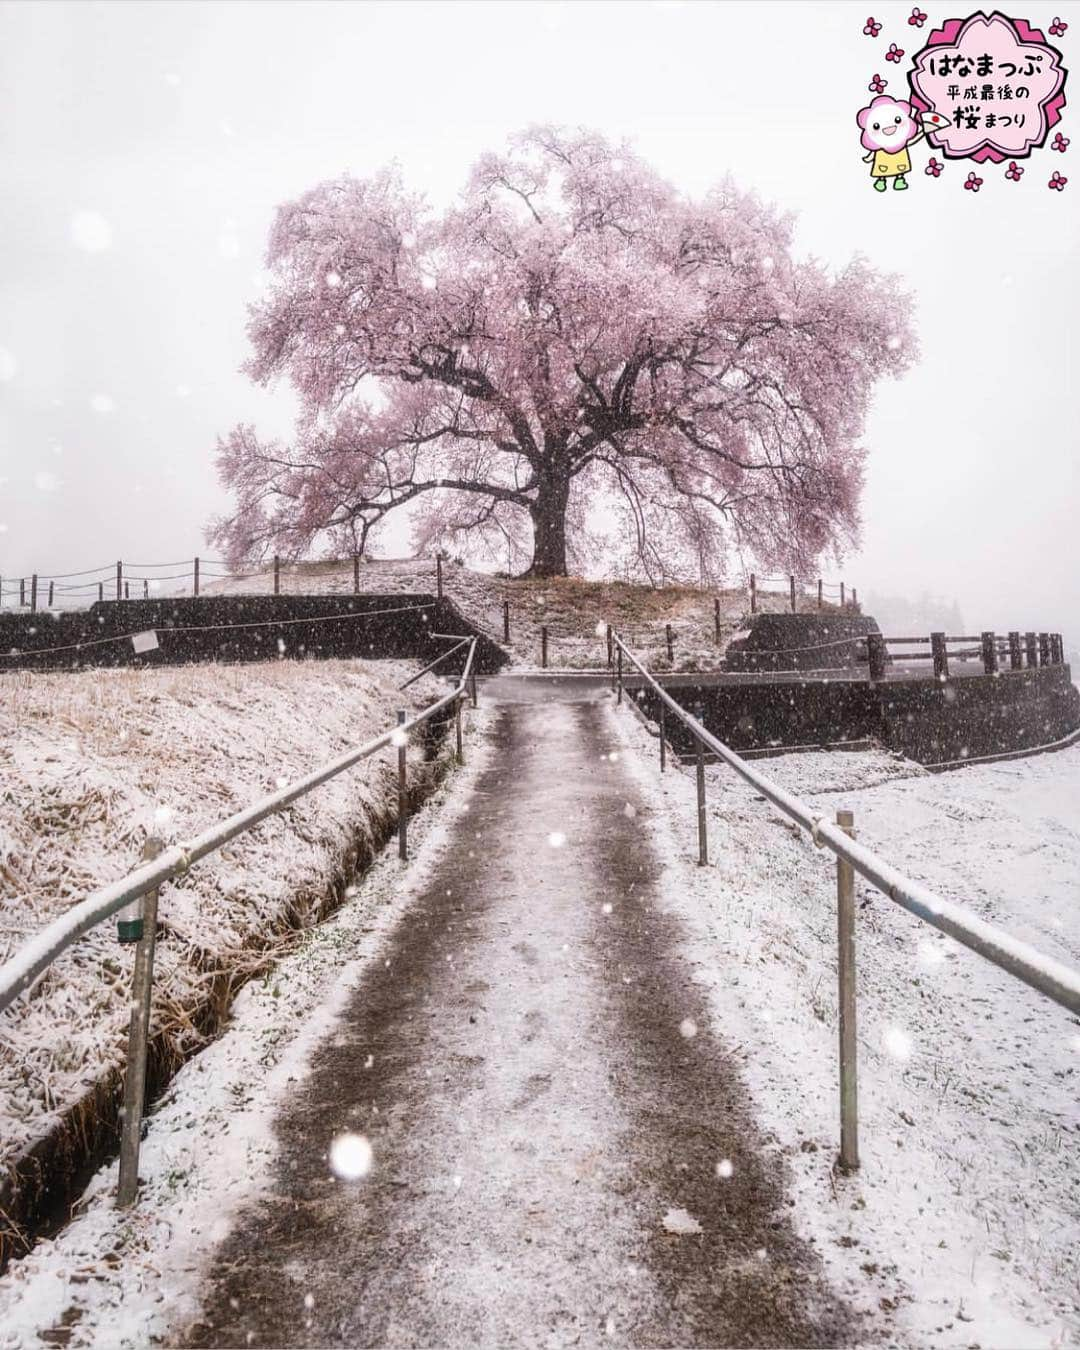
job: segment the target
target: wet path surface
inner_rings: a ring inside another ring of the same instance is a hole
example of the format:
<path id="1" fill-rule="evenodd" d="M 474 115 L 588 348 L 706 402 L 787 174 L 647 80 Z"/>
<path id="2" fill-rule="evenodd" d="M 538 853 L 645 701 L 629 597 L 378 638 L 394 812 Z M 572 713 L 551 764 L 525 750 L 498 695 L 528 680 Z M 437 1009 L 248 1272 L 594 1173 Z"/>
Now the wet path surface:
<path id="1" fill-rule="evenodd" d="M 382 964 L 371 972 L 274 1125 L 282 1148 L 269 1197 L 244 1214 L 217 1253 L 200 1323 L 177 1333 L 197 1346 L 507 1345 L 833 1345 L 852 1340 L 848 1317 L 821 1285 L 815 1264 L 789 1228 L 781 1178 L 760 1146 L 738 1079 L 679 954 L 676 921 L 653 906 L 659 866 L 641 828 L 645 807 L 617 756 L 607 705 L 583 690 L 580 702 L 506 702 L 495 715 L 495 753 L 430 884 L 409 909 Z M 366 1134 L 374 1150 L 375 1166 L 363 1181 L 339 1181 L 326 1163 L 330 1141 L 342 1130 Z M 702 1232 L 671 1234 L 662 1221 L 671 1209 L 688 1211 Z M 732 1161 L 731 1179 L 716 1177 L 721 1158 Z"/>

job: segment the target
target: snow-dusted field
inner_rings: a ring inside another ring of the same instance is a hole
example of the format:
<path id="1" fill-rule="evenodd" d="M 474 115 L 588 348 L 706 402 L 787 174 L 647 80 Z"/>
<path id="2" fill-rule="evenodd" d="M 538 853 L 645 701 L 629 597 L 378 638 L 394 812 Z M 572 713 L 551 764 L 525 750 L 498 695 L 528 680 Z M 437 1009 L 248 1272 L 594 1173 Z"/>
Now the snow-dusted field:
<path id="1" fill-rule="evenodd" d="M 814 1238 L 838 1287 L 861 1307 L 894 1311 L 906 1345 L 1021 1347 L 1072 1344 L 1080 1335 L 1080 1023 L 1051 1003 L 905 912 L 856 877 L 861 1173 L 848 1179 L 832 1172 L 838 1141 L 835 862 L 726 768 L 708 768 L 710 867 L 697 868 L 694 783 L 689 771 L 659 773 L 656 742 L 629 711 L 618 720 L 641 779 L 658 805 L 652 830 L 669 866 L 668 900 L 686 925 L 698 979 L 709 987 L 719 1030 L 739 1049 L 740 1064 L 777 1154 L 793 1175 L 798 1226 Z M 880 752 L 794 755 L 757 765 L 781 784 L 818 804 L 854 809 L 857 835 L 911 875 L 1060 959 L 1080 966 L 1080 749 L 934 777 Z"/>
<path id="2" fill-rule="evenodd" d="M 182 840 L 394 724 L 396 709 L 428 703 L 439 685 L 429 676 L 400 695 L 395 687 L 416 668 L 405 662 L 283 662 L 273 664 L 0 676 L 0 960 L 88 892 L 123 875 L 137 864 L 147 834 Z M 316 913 L 350 849 L 370 841 L 396 802 L 396 751 L 385 751 L 335 779 L 230 844 L 163 890 L 155 971 L 155 1025 L 169 1024 L 181 1054 L 201 1041 L 188 1017 L 202 1002 L 215 968 L 242 971 L 287 923 Z M 33 991 L 4 1014 L 0 1050 L 0 1161 L 7 1163 L 47 1130 L 111 1066 L 121 1062 L 128 1024 L 133 948 L 119 945 L 112 922 L 100 925 L 53 965 Z"/>

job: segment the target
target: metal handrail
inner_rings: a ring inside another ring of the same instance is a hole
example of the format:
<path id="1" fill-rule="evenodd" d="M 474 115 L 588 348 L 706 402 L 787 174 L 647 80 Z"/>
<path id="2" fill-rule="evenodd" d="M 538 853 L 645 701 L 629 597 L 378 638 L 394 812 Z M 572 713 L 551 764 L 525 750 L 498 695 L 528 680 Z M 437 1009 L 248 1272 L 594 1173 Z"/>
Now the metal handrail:
<path id="1" fill-rule="evenodd" d="M 467 635 L 462 637 L 453 646 L 442 653 L 433 661 L 410 677 L 405 682 L 398 686 L 399 692 L 407 688 L 425 674 L 429 672 L 470 641 L 470 637 Z M 433 637 L 452 637 L 458 635 L 446 635 L 432 634 Z"/>
<path id="2" fill-rule="evenodd" d="M 826 847 L 850 865 L 892 901 L 1075 1014 L 1080 1014 L 1080 972 L 1002 931 L 907 876 L 851 837 L 824 816 L 815 815 L 807 804 L 763 774 L 711 734 L 660 686 L 653 676 L 634 656 L 616 632 L 612 638 L 660 699 L 693 734 L 700 746 L 707 747 L 775 806 L 810 833 L 816 845 Z"/>
<path id="3" fill-rule="evenodd" d="M 405 735 L 466 694 L 478 639 L 472 638 L 462 677 L 453 690 L 410 719 L 306 775 L 293 784 L 263 798 L 195 836 L 192 840 L 166 848 L 155 860 L 89 895 L 41 931 L 0 967 L 0 1011 L 4 1010 L 82 935 L 135 900 L 189 870 L 192 865 L 315 788 Z"/>

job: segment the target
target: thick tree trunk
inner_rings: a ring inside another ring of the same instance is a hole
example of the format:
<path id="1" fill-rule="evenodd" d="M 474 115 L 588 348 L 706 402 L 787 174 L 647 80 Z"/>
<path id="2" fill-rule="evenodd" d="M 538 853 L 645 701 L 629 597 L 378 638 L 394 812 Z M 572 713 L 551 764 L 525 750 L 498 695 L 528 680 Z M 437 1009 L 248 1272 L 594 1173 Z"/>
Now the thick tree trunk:
<path id="1" fill-rule="evenodd" d="M 532 563 L 524 575 L 534 577 L 567 576 L 566 541 L 566 516 L 569 493 L 569 480 L 547 480 L 541 481 L 539 494 L 530 509 L 534 533 L 534 551 Z"/>

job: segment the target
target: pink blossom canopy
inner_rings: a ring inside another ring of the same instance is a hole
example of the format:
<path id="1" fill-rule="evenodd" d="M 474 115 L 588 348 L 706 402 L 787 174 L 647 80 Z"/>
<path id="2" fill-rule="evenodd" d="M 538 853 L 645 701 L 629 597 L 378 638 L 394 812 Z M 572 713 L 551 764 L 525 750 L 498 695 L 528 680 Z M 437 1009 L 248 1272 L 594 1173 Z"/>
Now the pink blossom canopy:
<path id="1" fill-rule="evenodd" d="M 858 259 L 837 274 L 791 257 L 791 221 L 725 181 L 697 203 L 680 194 L 623 145 L 614 146 L 596 133 L 539 127 L 518 136 L 507 153 L 483 155 L 454 206 L 439 216 L 405 188 L 395 170 L 323 183 L 279 209 L 269 243 L 270 291 L 251 311 L 249 373 L 263 384 L 286 374 L 302 398 L 302 412 L 291 445 L 263 441 L 245 424 L 219 442 L 219 469 L 237 504 L 209 533 L 237 565 L 268 555 L 304 556 L 320 542 L 333 552 L 363 552 L 387 514 L 411 502 L 418 546 L 454 542 L 471 557 L 531 561 L 535 573 L 552 574 L 597 560 L 588 514 L 599 505 L 620 522 L 619 549 L 603 554 L 609 569 L 664 579 L 717 580 L 732 549 L 748 552 L 762 564 L 809 569 L 824 550 L 842 548 L 855 538 L 864 453 L 859 441 L 873 385 L 881 375 L 902 371 L 913 355 L 907 298 Z"/>

